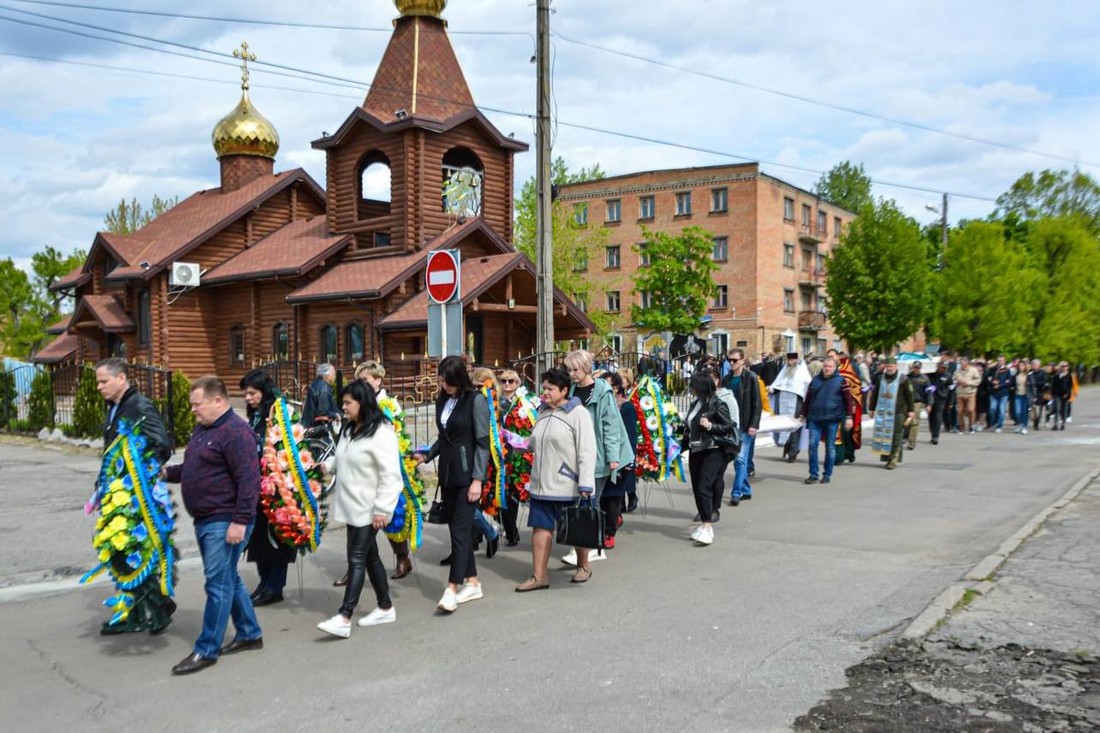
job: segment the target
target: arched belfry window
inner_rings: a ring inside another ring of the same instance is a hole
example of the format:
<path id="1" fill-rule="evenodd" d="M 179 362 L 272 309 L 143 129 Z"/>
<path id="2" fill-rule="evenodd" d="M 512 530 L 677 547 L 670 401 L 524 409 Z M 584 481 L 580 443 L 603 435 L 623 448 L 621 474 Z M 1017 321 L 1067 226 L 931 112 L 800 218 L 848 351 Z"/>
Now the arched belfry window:
<path id="1" fill-rule="evenodd" d="M 325 324 L 320 330 L 320 361 L 332 364 L 337 363 L 338 354 L 337 352 L 338 332 L 336 326 L 329 324 Z"/>
<path id="2" fill-rule="evenodd" d="M 482 212 L 482 196 L 484 176 L 484 166 L 476 154 L 466 147 L 456 147 L 449 150 L 443 157 L 442 172 L 442 208 L 452 219 L 461 220 L 480 216 Z"/>
<path id="3" fill-rule="evenodd" d="M 392 181 L 390 162 L 386 155 L 375 149 L 367 153 L 360 162 L 358 172 L 358 189 L 359 193 L 358 208 L 358 219 L 365 220 L 390 214 Z"/>

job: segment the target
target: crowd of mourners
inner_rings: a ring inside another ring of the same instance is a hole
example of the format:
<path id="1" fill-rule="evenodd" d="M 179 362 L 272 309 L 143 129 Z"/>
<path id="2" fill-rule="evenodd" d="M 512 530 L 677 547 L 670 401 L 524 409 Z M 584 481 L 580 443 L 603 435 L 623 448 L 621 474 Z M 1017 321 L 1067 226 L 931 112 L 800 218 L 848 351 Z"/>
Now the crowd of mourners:
<path id="1" fill-rule="evenodd" d="M 604 515 L 602 535 L 593 547 L 572 547 L 560 560 L 575 568 L 569 581 L 580 585 L 593 579 L 593 561 L 606 559 L 626 518 L 638 508 L 638 476 L 652 477 L 655 445 L 660 442 L 662 464 L 690 482 L 696 513 L 691 540 L 702 548 L 713 543 L 724 503 L 735 507 L 753 496 L 755 445 L 761 431 L 768 432 L 789 463 L 808 452 L 806 484 L 830 483 L 836 466 L 853 461 L 866 441 L 891 471 L 916 445 L 922 419 L 935 445 L 944 433 L 1002 432 L 1009 417 L 1019 434 L 1038 429 L 1065 430 L 1079 386 L 1069 364 L 999 358 L 989 363 L 945 353 L 927 373 L 922 362 L 830 350 L 825 356 L 765 355 L 751 364 L 744 350 L 736 347 L 723 356 L 694 359 L 684 376 L 691 402 L 677 411 L 664 399 L 668 363 L 643 359 L 636 370 L 595 364 L 591 352 L 575 351 L 539 376 L 536 390 L 527 390 L 516 371 L 474 368 L 457 355 L 440 361 L 434 413 L 436 441 L 414 448 L 402 428 L 403 415 L 385 392 L 385 368 L 375 360 L 360 364 L 352 380 L 337 392 L 333 366 L 322 364 L 306 394 L 299 421 L 305 429 L 341 423 L 324 468 L 332 489 L 325 494 L 333 519 L 346 525 L 346 572 L 332 584 L 343 589 L 336 615 L 317 624 L 323 633 L 347 639 L 366 584 L 376 597 L 373 609 L 356 620 L 361 627 L 395 622 L 396 612 L 388 584 L 411 573 L 422 520 L 448 525 L 449 553 L 439 561 L 450 569 L 437 609 L 446 615 L 484 596 L 476 556 L 482 542 L 489 560 L 498 552 L 502 536 L 508 546 L 520 544 L 519 507 L 525 503 L 532 569 L 514 592 L 526 593 L 550 588 L 549 565 L 558 530 L 570 508 L 589 502 Z M 309 523 L 287 506 L 272 514 L 269 495 L 285 489 L 259 475 L 285 459 L 271 444 L 290 439 L 285 402 L 269 375 L 257 369 L 242 378 L 248 420 L 234 416 L 224 382 L 212 376 L 194 382 L 190 401 L 198 423 L 182 462 L 165 468 L 161 476 L 182 484 L 183 503 L 193 516 L 207 576 L 207 606 L 195 651 L 172 670 L 179 675 L 204 669 L 221 655 L 262 648 L 262 632 L 253 608 L 282 602 L 288 566 L 302 550 L 270 525 L 290 520 L 306 532 Z M 109 410 L 106 437 L 139 425 L 164 462 L 159 416 L 129 384 L 125 361 L 113 358 L 100 363 L 96 373 Z M 146 630 L 158 633 L 169 624 L 174 605 L 166 596 L 155 614 L 147 595 L 104 626 L 103 633 Z M 416 495 L 418 465 L 434 461 L 438 486 L 428 507 L 428 494 Z M 242 552 L 258 567 L 259 583 L 249 595 L 235 567 Z M 390 575 L 378 547 L 378 533 L 389 535 L 395 569 Z M 232 642 L 221 645 L 230 618 L 237 630 Z M 242 451 L 242 434 L 256 447 Z"/>

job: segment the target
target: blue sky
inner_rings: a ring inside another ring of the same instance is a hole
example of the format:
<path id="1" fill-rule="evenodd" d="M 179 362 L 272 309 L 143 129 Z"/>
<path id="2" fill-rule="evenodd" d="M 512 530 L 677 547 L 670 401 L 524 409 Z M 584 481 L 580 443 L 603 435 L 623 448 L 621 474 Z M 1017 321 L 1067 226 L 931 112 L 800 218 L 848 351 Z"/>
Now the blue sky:
<path id="1" fill-rule="evenodd" d="M 1058 2 L 912 2 L 863 0 L 763 2 L 755 0 L 555 0 L 552 18 L 557 125 L 553 150 L 575 168 L 599 163 L 610 175 L 645 169 L 722 163 L 739 159 L 569 128 L 574 123 L 760 160 L 765 172 L 809 189 L 822 171 L 843 160 L 859 161 L 876 181 L 905 184 L 928 192 L 877 185 L 875 194 L 892 197 L 923 223 L 937 218 L 923 207 L 951 191 L 950 219 L 984 217 L 994 208 L 993 200 L 1026 171 L 1074 166 L 1100 178 L 1100 54 L 1100 5 L 1090 0 Z M 369 27 L 377 31 L 297 28 L 126 14 L 11 0 L 0 0 L 0 253 L 23 264 L 46 243 L 67 250 L 89 246 L 106 213 L 123 197 L 182 196 L 217 184 L 218 170 L 209 131 L 239 98 L 237 69 L 15 23 L 11 19 L 112 35 L 15 12 L 22 10 L 228 54 L 245 39 L 262 60 L 354 80 L 338 86 L 271 75 L 258 66 L 253 75 L 253 102 L 278 128 L 282 142 L 276 169 L 302 166 L 324 184 L 323 155 L 309 148 L 310 141 L 336 128 L 365 95 L 397 12 L 390 0 L 331 0 L 325 3 L 243 0 L 233 3 L 111 0 L 75 4 L 283 22 Z M 534 3 L 527 0 L 452 0 L 445 13 L 456 51 L 478 105 L 529 115 L 535 112 Z M 533 123 L 527 117 L 486 112 L 501 130 L 534 144 Z M 738 82 L 722 81 L 595 49 L 587 43 Z M 819 100 L 895 121 L 871 118 L 787 97 L 777 92 Z M 517 158 L 517 186 L 534 172 L 534 152 Z M 192 77 L 198 80 L 106 69 L 100 65 Z M 899 121 L 954 133 L 956 137 L 916 129 Z"/>

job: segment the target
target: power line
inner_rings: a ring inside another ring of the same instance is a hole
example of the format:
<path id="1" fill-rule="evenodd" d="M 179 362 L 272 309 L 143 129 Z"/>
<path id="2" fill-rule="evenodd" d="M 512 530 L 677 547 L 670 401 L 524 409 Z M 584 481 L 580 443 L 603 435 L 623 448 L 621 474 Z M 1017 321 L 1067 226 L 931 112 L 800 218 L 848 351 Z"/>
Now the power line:
<path id="1" fill-rule="evenodd" d="M 1019 152 L 1078 165 L 1100 167 L 1100 163 L 1090 162 L 1038 150 L 982 138 L 850 107 L 701 70 L 677 65 L 640 55 L 565 36 L 554 30 L 551 34 L 564 42 L 597 51 L 751 90 L 912 129 L 1014 152 Z M 391 32 L 390 28 L 288 21 L 275 21 L 253 18 L 229 17 L 130 9 L 96 5 L 85 5 L 57 0 L 8 0 L 33 5 L 72 8 L 102 12 L 226 23 L 235 23 L 279 27 L 368 32 Z M 525 36 L 534 40 L 532 34 L 526 31 L 483 30 L 449 31 L 450 35 Z"/>

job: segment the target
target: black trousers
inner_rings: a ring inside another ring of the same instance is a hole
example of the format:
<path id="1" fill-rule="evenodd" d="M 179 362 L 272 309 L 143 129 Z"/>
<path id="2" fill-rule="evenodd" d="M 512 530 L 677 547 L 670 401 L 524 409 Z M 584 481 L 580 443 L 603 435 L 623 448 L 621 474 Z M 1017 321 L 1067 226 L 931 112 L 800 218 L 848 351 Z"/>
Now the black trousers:
<path id="1" fill-rule="evenodd" d="M 477 504 L 467 501 L 468 486 L 461 487 L 442 487 L 440 491 L 444 508 L 444 516 L 447 517 L 451 544 L 451 561 L 448 582 L 461 585 L 466 577 L 477 577 L 477 572 L 472 539 L 474 528 L 474 510 Z"/>
<path id="2" fill-rule="evenodd" d="M 946 402 L 934 399 L 929 409 L 929 427 L 932 439 L 938 440 L 945 418 L 945 412 Z"/>
<path id="3" fill-rule="evenodd" d="M 601 509 L 605 514 L 605 520 L 604 533 L 608 536 L 615 536 L 617 528 L 618 520 L 622 513 L 623 501 L 624 496 L 617 495 L 613 496 L 601 496 L 599 503 Z"/>
<path id="4" fill-rule="evenodd" d="M 519 539 L 518 519 L 519 507 L 520 503 L 518 497 L 509 492 L 506 498 L 506 506 L 501 512 L 501 519 L 503 526 L 506 540 L 510 542 L 515 541 Z"/>
<path id="5" fill-rule="evenodd" d="M 385 610 L 393 606 L 390 600 L 386 568 L 380 558 L 376 538 L 378 531 L 373 526 L 359 527 L 347 525 L 347 543 L 348 579 L 339 613 L 344 616 L 350 618 L 359 602 L 360 596 L 364 586 L 365 576 L 369 578 L 370 583 L 375 593 L 378 607 Z"/>
<path id="6" fill-rule="evenodd" d="M 719 448 L 699 452 L 691 451 L 689 455 L 689 468 L 692 488 L 700 518 L 704 522 L 709 522 L 715 510 L 720 507 L 724 488 L 723 471 L 727 463 L 725 457 Z"/>

